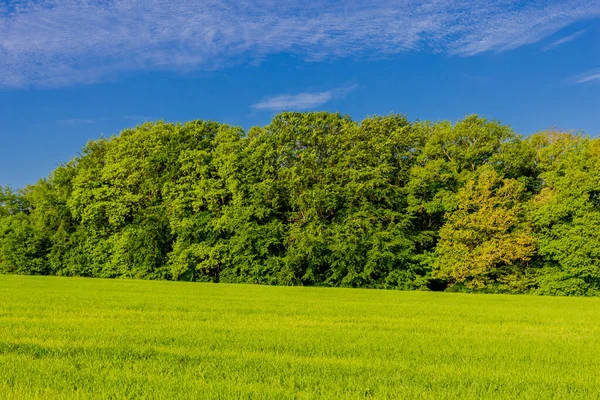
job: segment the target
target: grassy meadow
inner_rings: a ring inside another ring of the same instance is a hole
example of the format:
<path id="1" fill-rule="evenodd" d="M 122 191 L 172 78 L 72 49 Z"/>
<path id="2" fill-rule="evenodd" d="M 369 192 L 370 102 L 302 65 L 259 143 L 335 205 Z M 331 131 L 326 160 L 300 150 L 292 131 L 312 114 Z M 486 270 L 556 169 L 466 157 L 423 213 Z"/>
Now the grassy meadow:
<path id="1" fill-rule="evenodd" d="M 0 397 L 9 399 L 96 398 L 124 399 L 199 398 L 524 398 L 600 398 L 600 299 L 464 294 L 189 283 L 0 275 Z"/>

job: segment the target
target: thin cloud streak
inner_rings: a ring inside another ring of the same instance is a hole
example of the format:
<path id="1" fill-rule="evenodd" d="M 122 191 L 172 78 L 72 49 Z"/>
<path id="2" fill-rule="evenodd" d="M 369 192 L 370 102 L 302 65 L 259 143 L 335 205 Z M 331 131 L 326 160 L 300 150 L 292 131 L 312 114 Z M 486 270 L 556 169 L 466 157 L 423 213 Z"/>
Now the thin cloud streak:
<path id="1" fill-rule="evenodd" d="M 596 70 L 592 71 L 589 71 L 585 73 L 572 78 L 572 81 L 577 84 L 581 84 L 594 82 L 600 80 L 600 70 Z"/>
<path id="2" fill-rule="evenodd" d="M 334 99 L 339 99 L 345 97 L 348 93 L 356 88 L 356 84 L 351 86 L 344 87 L 326 91 L 309 93 L 289 94 L 284 94 L 267 97 L 250 107 L 258 110 L 281 111 L 281 110 L 296 111 L 312 109 L 323 105 Z"/>
<path id="3" fill-rule="evenodd" d="M 542 49 L 542 51 L 548 51 L 553 49 L 561 45 L 572 41 L 576 39 L 586 32 L 586 30 L 585 29 L 576 32 L 572 34 L 557 40 L 549 44 Z"/>
<path id="4" fill-rule="evenodd" d="M 373 3 L 356 0 L 335 1 L 329 0 L 208 0 L 204 1 L 186 0 L 89 0 L 82 2 L 71 0 L 24 0 L 0 5 L 0 88 L 53 87 L 94 83 L 117 78 L 125 73 L 143 70 L 209 70 L 239 63 L 255 64 L 274 54 L 293 54 L 308 62 L 344 58 L 378 58 L 405 52 L 423 51 L 463 56 L 470 56 L 489 51 L 506 51 L 540 41 L 577 21 L 600 17 L 600 2 L 585 0 L 531 2 L 524 5 L 519 0 L 505 0 L 491 3 L 485 0 L 438 0 L 431 2 L 412 0 L 381 0 Z"/>
<path id="5" fill-rule="evenodd" d="M 282 95 L 267 97 L 251 107 L 258 110 L 302 110 L 311 109 L 322 105 L 328 102 L 332 99 L 332 94 L 329 90 L 325 92 L 313 93 L 302 93 L 294 95 Z"/>

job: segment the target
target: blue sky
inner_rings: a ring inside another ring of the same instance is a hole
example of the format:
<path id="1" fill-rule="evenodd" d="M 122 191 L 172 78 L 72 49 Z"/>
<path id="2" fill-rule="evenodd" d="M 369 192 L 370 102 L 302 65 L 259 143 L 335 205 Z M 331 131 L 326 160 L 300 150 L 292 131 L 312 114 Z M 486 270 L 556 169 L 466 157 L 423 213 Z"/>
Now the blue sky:
<path id="1" fill-rule="evenodd" d="M 0 184 L 21 187 L 45 176 L 60 163 L 71 159 L 88 140 L 110 135 L 147 120 L 182 121 L 201 118 L 247 127 L 266 124 L 280 110 L 335 110 L 359 120 L 372 114 L 405 113 L 412 120 L 456 120 L 473 113 L 500 120 L 524 135 L 551 127 L 567 130 L 583 130 L 594 136 L 600 132 L 600 0 L 534 1 L 495 0 L 373 1 L 240 0 L 179 1 L 155 0 L 44 0 L 28 1 L 0 0 Z"/>

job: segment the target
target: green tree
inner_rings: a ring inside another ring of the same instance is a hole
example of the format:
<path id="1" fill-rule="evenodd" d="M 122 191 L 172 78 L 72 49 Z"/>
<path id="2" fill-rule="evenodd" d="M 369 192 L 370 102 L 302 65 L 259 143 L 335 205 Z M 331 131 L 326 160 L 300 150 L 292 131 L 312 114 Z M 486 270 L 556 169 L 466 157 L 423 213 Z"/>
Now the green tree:
<path id="1" fill-rule="evenodd" d="M 510 145 L 519 142 L 519 138 L 510 127 L 502 125 L 496 121 L 489 121 L 476 115 L 471 115 L 455 124 L 445 121 L 436 123 L 424 122 L 415 123 L 412 128 L 417 136 L 422 137 L 424 142 L 416 160 L 410 171 L 409 190 L 409 210 L 414 216 L 417 229 L 420 233 L 420 247 L 425 252 L 433 252 L 438 239 L 439 231 L 444 224 L 446 212 L 454 210 L 456 203 L 455 196 L 481 165 L 502 165 L 502 161 L 496 158 L 502 149 L 508 149 Z"/>
<path id="2" fill-rule="evenodd" d="M 323 112 L 305 113 L 284 112 L 274 117 L 270 124 L 247 131 L 212 121 L 192 121 L 181 125 L 159 121 L 124 130 L 121 134 L 89 142 L 75 159 L 57 168 L 49 177 L 16 192 L 6 188 L 0 189 L 0 271 L 12 273 L 297 285 L 316 285 L 385 288 L 442 288 L 449 283 L 453 289 L 588 295 L 600 293 L 600 255 L 596 245 L 600 237 L 600 140 L 578 135 L 544 131 L 523 140 L 510 127 L 473 115 L 455 123 L 410 122 L 402 115 L 372 116 L 358 123 L 343 115 Z"/>
<path id="3" fill-rule="evenodd" d="M 531 216 L 539 241 L 542 268 L 536 277 L 538 292 L 545 294 L 576 295 L 594 295 L 600 293 L 600 249 L 597 245 L 600 241 L 600 141 L 579 135 L 551 132 L 538 135 L 532 139 L 538 144 L 538 161 L 541 171 L 540 177 L 544 186 L 531 203 Z"/>

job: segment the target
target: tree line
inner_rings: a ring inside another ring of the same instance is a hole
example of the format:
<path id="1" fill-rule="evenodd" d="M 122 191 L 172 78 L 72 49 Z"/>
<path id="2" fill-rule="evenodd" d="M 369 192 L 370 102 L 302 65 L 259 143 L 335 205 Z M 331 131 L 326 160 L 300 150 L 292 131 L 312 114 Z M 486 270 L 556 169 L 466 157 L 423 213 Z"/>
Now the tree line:
<path id="1" fill-rule="evenodd" d="M 111 137 L 90 141 L 74 159 L 56 168 L 49 177 L 18 191 L 5 187 L 0 192 L 0 273 L 250 283 L 277 285 L 303 285 L 570 295 L 598 295 L 600 291 L 600 141 L 581 134 L 547 131 L 522 138 L 509 127 L 474 115 L 457 122 L 409 122 L 404 115 L 373 116 L 358 123 L 343 115 L 323 112 L 284 113 L 275 116 L 269 125 L 244 130 L 212 121 L 194 121 L 183 124 L 149 122 Z"/>

